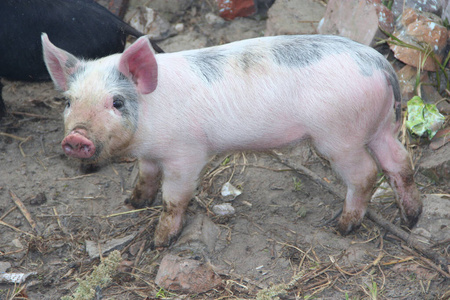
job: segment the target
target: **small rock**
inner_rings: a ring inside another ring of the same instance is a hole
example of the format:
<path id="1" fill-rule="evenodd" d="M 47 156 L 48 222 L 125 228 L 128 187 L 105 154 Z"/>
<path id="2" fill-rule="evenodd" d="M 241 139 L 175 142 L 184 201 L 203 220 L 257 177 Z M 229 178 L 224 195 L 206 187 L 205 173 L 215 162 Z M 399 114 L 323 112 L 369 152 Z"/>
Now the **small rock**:
<path id="1" fill-rule="evenodd" d="M 4 273 L 5 272 L 10 268 L 11 268 L 11 264 L 8 262 L 0 262 L 0 273 Z"/>
<path id="2" fill-rule="evenodd" d="M 40 205 L 44 204 L 47 200 L 45 193 L 41 192 L 34 196 L 26 199 L 25 202 L 29 202 L 31 206 L 32 205 Z"/>
<path id="3" fill-rule="evenodd" d="M 19 284 L 24 283 L 29 276 L 38 274 L 35 272 L 31 272 L 27 273 L 1 273 L 0 276 L 0 283 L 5 283 L 3 282 L 10 283 Z"/>
<path id="4" fill-rule="evenodd" d="M 127 244 L 135 237 L 137 233 L 133 233 L 135 234 L 128 235 L 122 238 L 96 242 L 87 240 L 86 243 L 86 250 L 91 258 L 96 258 L 100 256 L 99 249 L 101 249 L 103 255 L 108 253 L 114 250 L 119 250 L 121 249 Z"/>
<path id="5" fill-rule="evenodd" d="M 118 270 L 120 272 L 131 272 L 133 267 L 134 263 L 133 261 L 126 260 L 122 260 L 119 265 Z"/>
<path id="6" fill-rule="evenodd" d="M 23 244 L 21 243 L 19 239 L 13 239 L 11 243 L 17 248 L 22 249 L 24 248 Z"/>
<path id="7" fill-rule="evenodd" d="M 180 23 L 177 23 L 174 27 L 177 32 L 182 32 L 184 29 L 184 24 Z"/>
<path id="8" fill-rule="evenodd" d="M 152 9 L 148 7 L 138 6 L 134 11 L 130 12 L 131 18 L 129 21 L 129 24 L 136 29 L 154 39 L 162 39 L 166 38 L 170 35 L 170 31 L 171 27 L 170 23 L 161 17 Z"/>
<path id="9" fill-rule="evenodd" d="M 205 18 L 206 22 L 210 25 L 223 25 L 225 24 L 225 20 L 218 16 L 213 13 L 209 12 L 205 15 Z"/>
<path id="10" fill-rule="evenodd" d="M 431 13 L 420 12 L 409 8 L 404 11 L 404 12 L 393 34 L 395 36 L 402 41 L 406 43 L 420 48 L 423 43 L 428 44 L 434 52 L 439 62 L 442 62 L 444 55 L 444 51 L 447 44 L 448 35 L 448 31 L 442 24 L 442 20 L 437 16 Z M 423 53 L 417 50 L 406 47 L 402 47 L 390 42 L 390 47 L 396 58 L 405 63 L 412 66 L 417 67 L 423 63 L 424 55 Z M 423 65 L 423 69 L 429 71 L 436 71 L 436 66 L 432 58 L 429 56 Z"/>
<path id="11" fill-rule="evenodd" d="M 366 45 L 371 45 L 376 41 L 375 37 L 386 37 L 379 29 L 379 25 L 384 31 L 393 32 L 394 17 L 391 11 L 381 4 L 381 0 L 350 0 L 346 1 L 334 0 L 329 0 L 326 12 L 318 27 L 319 34 L 334 34 L 346 37 Z"/>
<path id="12" fill-rule="evenodd" d="M 235 214 L 235 210 L 230 203 L 224 203 L 222 204 L 214 205 L 212 209 L 215 214 L 219 216 L 230 216 Z"/>
<path id="13" fill-rule="evenodd" d="M 179 257 L 168 253 L 162 260 L 157 274 L 155 279 L 155 283 L 164 289 L 188 293 L 200 293 L 208 291 L 218 285 L 222 282 L 220 276 L 215 273 L 210 265 L 197 260 L 190 259 Z"/>
<path id="14" fill-rule="evenodd" d="M 231 182 L 227 182 L 222 186 L 221 190 L 221 194 L 223 198 L 224 201 L 231 201 L 235 199 L 238 196 L 242 194 L 242 191 L 237 188 L 230 183 Z"/>
<path id="15" fill-rule="evenodd" d="M 219 9 L 219 13 L 221 17 L 227 20 L 232 20 L 238 17 L 246 17 L 252 15 L 256 12 L 256 6 L 254 0 L 217 0 L 217 4 Z"/>

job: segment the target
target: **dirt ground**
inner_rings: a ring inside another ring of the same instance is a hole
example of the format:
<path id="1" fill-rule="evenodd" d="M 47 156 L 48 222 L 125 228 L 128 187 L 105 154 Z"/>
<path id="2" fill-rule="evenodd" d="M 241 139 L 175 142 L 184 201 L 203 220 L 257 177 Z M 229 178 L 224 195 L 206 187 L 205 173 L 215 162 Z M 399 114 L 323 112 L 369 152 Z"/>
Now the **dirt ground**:
<path id="1" fill-rule="evenodd" d="M 3 97 L 11 114 L 0 123 L 0 260 L 0 266 L 10 264 L 9 273 L 36 272 L 20 285 L 0 283 L 0 299 L 56 299 L 73 294 L 78 285 L 76 278 L 86 278 L 100 262 L 99 258 L 90 258 L 86 251 L 86 240 L 97 243 L 131 235 L 136 236 L 121 249 L 123 262 L 134 262 L 134 268 L 122 268 L 108 287 L 101 290 L 98 299 L 146 299 L 163 298 L 226 299 L 237 298 L 254 299 L 259 291 L 277 284 L 289 283 L 295 275 L 298 280 L 289 285 L 282 299 L 450 299 L 449 281 L 402 241 L 366 219 L 359 230 L 345 237 L 340 236 L 332 225 L 320 226 L 342 207 L 342 202 L 308 177 L 300 175 L 279 162 L 269 153 L 246 153 L 224 154 L 213 159 L 207 169 L 196 196 L 189 206 L 188 223 L 197 215 L 205 214 L 219 227 L 219 234 L 212 249 L 204 255 L 222 279 L 222 283 L 206 293 L 192 294 L 163 291 L 154 282 L 160 261 L 171 249 L 153 250 L 150 243 L 161 207 L 161 194 L 154 209 L 128 213 L 130 209 L 123 202 L 131 193 L 136 173 L 135 162 L 130 158 L 107 163 L 94 169 L 82 168 L 79 163 L 64 156 L 60 145 L 63 135 L 62 113 L 65 103 L 50 83 L 4 82 Z M 220 31 L 199 29 L 195 13 L 188 12 L 181 19 L 188 25 L 184 32 L 161 43 L 163 50 L 183 47 L 184 38 L 206 36 L 207 45 L 228 42 L 230 36 L 248 38 L 247 28 L 252 27 L 253 32 L 263 32 L 264 20 L 244 20 L 227 23 Z M 340 193 L 346 192 L 341 182 L 327 162 L 306 144 L 293 149 L 282 150 L 283 156 L 296 164 L 303 164 L 329 183 Z M 212 213 L 212 206 L 224 202 L 220 193 L 221 186 L 228 180 L 244 192 L 231 202 L 237 213 L 229 218 L 219 218 Z M 399 218 L 392 194 L 389 190 L 373 201 L 370 206 L 398 226 Z M 434 183 L 417 172 L 416 180 L 423 195 L 450 193 L 448 182 Z M 445 243 L 435 245 L 434 250 L 449 259 L 449 239 Z M 427 151 L 427 144 L 412 149 L 414 163 L 420 161 L 419 154 Z M 22 202 L 29 213 L 29 222 L 15 202 Z"/>

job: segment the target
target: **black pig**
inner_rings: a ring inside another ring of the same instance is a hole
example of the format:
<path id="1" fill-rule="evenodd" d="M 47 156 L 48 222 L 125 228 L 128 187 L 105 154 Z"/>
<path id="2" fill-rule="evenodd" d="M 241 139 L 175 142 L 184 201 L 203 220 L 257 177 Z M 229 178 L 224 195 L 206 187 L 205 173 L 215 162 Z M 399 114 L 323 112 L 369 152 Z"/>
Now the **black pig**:
<path id="1" fill-rule="evenodd" d="M 70 52 L 77 56 L 91 59 L 98 58 L 123 51 L 127 35 L 138 37 L 143 35 L 101 5 L 91 0 L 0 0 L 0 19 L 2 23 L 0 27 L 0 76 L 9 80 L 32 81 L 45 81 L 50 79 L 42 57 L 41 33 L 45 31 L 57 46 Z M 2 86 L 0 82 L 0 119 L 7 113 L 1 94 Z M 153 44 L 157 52 L 163 52 L 160 48 Z"/>

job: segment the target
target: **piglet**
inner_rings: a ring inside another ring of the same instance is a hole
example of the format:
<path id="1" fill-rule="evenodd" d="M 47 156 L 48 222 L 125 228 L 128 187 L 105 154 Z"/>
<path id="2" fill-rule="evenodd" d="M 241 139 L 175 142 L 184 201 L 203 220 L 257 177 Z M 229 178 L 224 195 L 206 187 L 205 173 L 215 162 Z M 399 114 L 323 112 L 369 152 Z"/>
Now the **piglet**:
<path id="1" fill-rule="evenodd" d="M 401 120 L 399 83 L 394 70 L 385 58 L 373 49 L 341 37 L 320 35 L 284 36 L 256 38 L 203 49 L 156 55 L 147 39 L 140 38 L 122 53 L 91 61 L 82 60 L 52 45 L 47 36 L 42 34 L 45 63 L 56 86 L 68 100 L 64 113 L 65 133 L 62 147 L 66 155 L 91 162 L 128 155 L 138 157 L 140 170 L 138 181 L 129 200 L 135 208 L 151 204 L 162 180 L 163 210 L 155 233 L 154 242 L 156 246 L 167 246 L 180 233 L 186 208 L 195 190 L 202 170 L 212 155 L 229 150 L 265 150 L 295 144 L 304 139 L 310 139 L 319 152 L 328 159 L 348 187 L 342 214 L 338 223 L 338 230 L 345 235 L 361 224 L 377 178 L 377 161 L 394 190 L 402 221 L 411 228 L 421 215 L 422 205 L 406 150 L 396 138 Z"/>

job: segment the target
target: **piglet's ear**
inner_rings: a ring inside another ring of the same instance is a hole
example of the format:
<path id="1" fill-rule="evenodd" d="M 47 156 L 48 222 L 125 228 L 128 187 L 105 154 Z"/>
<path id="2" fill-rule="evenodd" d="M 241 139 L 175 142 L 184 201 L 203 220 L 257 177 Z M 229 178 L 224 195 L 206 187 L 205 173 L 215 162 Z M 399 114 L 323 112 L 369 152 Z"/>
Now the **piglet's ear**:
<path id="1" fill-rule="evenodd" d="M 119 64 L 119 71 L 129 78 L 130 76 L 135 83 L 140 93 L 144 94 L 148 94 L 154 91 L 157 85 L 157 65 L 155 57 L 147 37 L 143 36 L 125 50 L 121 56 Z"/>
<path id="2" fill-rule="evenodd" d="M 53 81 L 57 88 L 63 91 L 67 91 L 68 87 L 68 76 L 72 75 L 76 71 L 80 64 L 80 61 L 76 57 L 69 53 L 57 47 L 51 43 L 46 33 L 42 33 L 41 37 L 43 49 L 44 62 L 45 62 L 47 69 Z"/>

